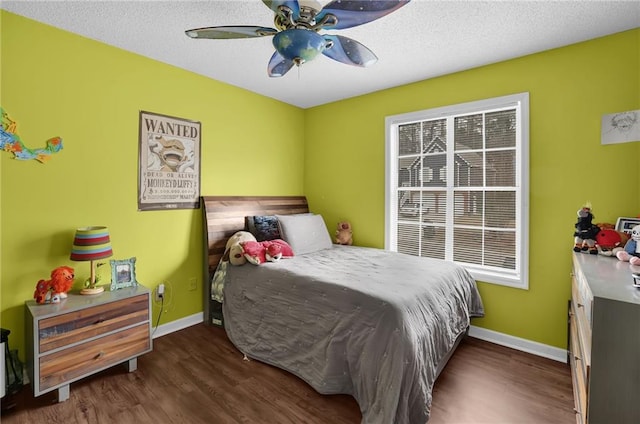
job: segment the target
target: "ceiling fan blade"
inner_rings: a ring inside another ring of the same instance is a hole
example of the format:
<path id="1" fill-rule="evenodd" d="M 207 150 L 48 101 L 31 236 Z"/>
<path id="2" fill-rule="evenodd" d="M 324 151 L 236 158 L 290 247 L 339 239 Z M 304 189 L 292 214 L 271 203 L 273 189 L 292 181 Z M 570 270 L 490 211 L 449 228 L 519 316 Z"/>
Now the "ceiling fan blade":
<path id="1" fill-rule="evenodd" d="M 279 6 L 285 6 L 292 10 L 294 16 L 299 16 L 299 5 L 297 0 L 262 0 L 264 4 L 268 7 L 275 13 L 279 13 Z"/>
<path id="2" fill-rule="evenodd" d="M 377 61 L 377 57 L 372 51 L 362 44 L 350 38 L 338 35 L 324 35 L 324 38 L 329 41 L 333 42 L 332 46 L 322 51 L 324 55 L 339 62 L 355 66 L 366 67 L 372 65 Z"/>
<path id="3" fill-rule="evenodd" d="M 322 28 L 326 29 L 341 29 L 348 28 L 364 24 L 380 18 L 408 4 L 410 0 L 391 0 L 387 1 L 375 0 L 356 0 L 350 1 L 338 0 L 334 0 L 328 4 L 320 11 L 316 17 L 316 21 L 320 22 L 328 13 L 333 15 L 337 18 L 337 22 L 334 26 L 329 23 Z"/>
<path id="4" fill-rule="evenodd" d="M 276 51 L 275 51 L 270 60 L 268 66 L 268 75 L 271 77 L 282 77 L 293 67 L 294 63 L 293 61 L 285 58 Z"/>
<path id="5" fill-rule="evenodd" d="M 218 26 L 214 27 L 210 27 L 194 29 L 185 31 L 186 35 L 195 39 L 227 39 L 250 38 L 274 35 L 278 32 L 276 29 L 257 26 Z"/>

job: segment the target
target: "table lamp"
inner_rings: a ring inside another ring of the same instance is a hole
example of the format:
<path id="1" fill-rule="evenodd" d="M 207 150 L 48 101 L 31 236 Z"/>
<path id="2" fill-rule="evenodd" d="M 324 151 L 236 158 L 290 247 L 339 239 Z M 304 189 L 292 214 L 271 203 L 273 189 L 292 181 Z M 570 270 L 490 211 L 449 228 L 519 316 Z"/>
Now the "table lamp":
<path id="1" fill-rule="evenodd" d="M 71 252 L 70 259 L 74 261 L 90 261 L 91 273 L 87 286 L 81 290 L 80 294 L 98 294 L 104 291 L 103 286 L 96 286 L 95 260 L 103 259 L 109 257 L 113 254 L 107 227 L 101 226 L 94 226 L 90 227 L 77 228 L 74 239 Z"/>

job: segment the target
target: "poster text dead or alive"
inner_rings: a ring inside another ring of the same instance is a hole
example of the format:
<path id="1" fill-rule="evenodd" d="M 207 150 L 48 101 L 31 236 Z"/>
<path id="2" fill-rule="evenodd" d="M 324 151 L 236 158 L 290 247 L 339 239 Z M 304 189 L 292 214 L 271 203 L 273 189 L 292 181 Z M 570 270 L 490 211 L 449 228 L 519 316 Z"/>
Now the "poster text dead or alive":
<path id="1" fill-rule="evenodd" d="M 200 123 L 167 116 L 154 114 L 147 112 L 140 112 L 140 149 L 138 210 L 144 210 L 198 208 L 200 192 Z"/>

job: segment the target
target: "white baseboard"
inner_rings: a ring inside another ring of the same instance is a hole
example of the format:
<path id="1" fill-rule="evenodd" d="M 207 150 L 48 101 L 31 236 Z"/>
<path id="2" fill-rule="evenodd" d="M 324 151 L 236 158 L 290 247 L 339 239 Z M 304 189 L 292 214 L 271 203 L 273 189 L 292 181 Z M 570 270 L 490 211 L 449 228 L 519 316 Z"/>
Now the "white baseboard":
<path id="1" fill-rule="evenodd" d="M 204 318 L 203 311 L 168 323 L 157 326 L 152 329 L 152 338 L 157 338 L 182 329 L 198 324 L 203 322 Z"/>
<path id="2" fill-rule="evenodd" d="M 565 363 L 567 362 L 567 350 L 562 349 L 510 335 L 471 325 L 469 332 L 469 336 L 504 346 L 536 355 Z"/>

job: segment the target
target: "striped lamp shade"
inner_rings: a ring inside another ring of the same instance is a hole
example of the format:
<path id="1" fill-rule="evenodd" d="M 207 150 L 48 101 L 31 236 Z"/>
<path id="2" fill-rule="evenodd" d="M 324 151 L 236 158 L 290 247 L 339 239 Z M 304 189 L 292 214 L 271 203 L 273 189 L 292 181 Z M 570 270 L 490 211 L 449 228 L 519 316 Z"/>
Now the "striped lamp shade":
<path id="1" fill-rule="evenodd" d="M 71 252 L 70 259 L 76 261 L 92 261 L 109 257 L 113 255 L 109 234 L 107 227 L 101 226 L 78 228 L 76 231 Z"/>

